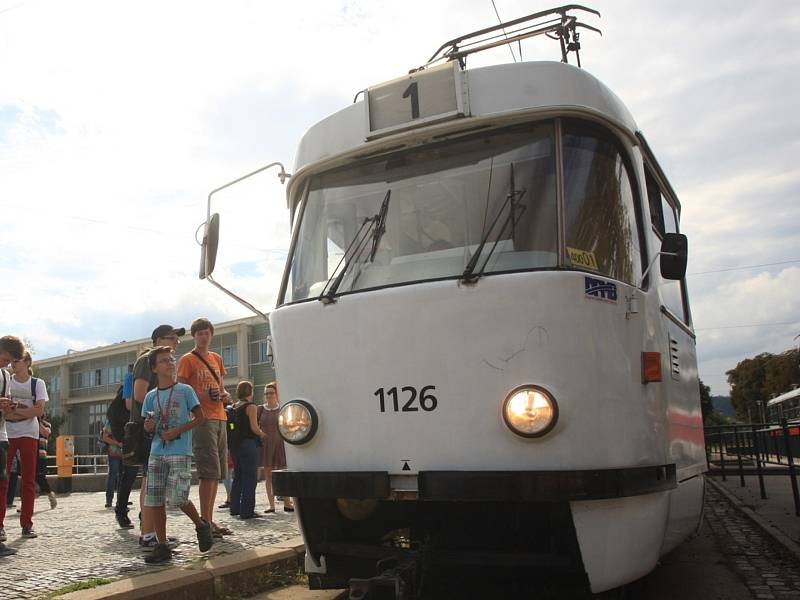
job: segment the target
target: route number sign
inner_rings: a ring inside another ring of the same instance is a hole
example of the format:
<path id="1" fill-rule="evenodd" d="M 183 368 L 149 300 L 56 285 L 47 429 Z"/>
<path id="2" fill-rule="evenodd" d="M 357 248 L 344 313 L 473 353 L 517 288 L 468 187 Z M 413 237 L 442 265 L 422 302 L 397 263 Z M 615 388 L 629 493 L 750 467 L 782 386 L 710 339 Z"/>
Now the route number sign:
<path id="1" fill-rule="evenodd" d="M 467 92 L 463 72 L 456 60 L 441 66 L 412 73 L 408 75 L 370 88 L 366 90 L 366 105 L 368 132 L 367 140 L 399 131 L 431 124 L 436 122 L 465 116 L 468 112 Z"/>

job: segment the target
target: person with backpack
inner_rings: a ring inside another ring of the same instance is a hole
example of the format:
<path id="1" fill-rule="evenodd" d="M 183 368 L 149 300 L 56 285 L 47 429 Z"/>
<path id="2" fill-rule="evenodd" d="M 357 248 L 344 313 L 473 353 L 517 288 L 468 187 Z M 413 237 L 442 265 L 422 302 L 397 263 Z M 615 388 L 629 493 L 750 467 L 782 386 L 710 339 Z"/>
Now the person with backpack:
<path id="1" fill-rule="evenodd" d="M 234 473 L 230 496 L 230 515 L 237 515 L 242 519 L 250 519 L 261 515 L 255 512 L 256 490 L 260 440 L 265 438 L 266 434 L 259 427 L 256 414 L 257 409 L 253 402 L 253 384 L 248 381 L 242 381 L 237 386 L 236 394 L 238 399 L 234 405 L 227 409 L 228 415 L 229 442 L 234 466 Z"/>
<path id="2" fill-rule="evenodd" d="M 5 413 L 6 429 L 9 440 L 9 452 L 14 453 L 19 449 L 19 471 L 22 478 L 20 524 L 22 528 L 22 537 L 29 538 L 38 537 L 33 528 L 32 516 L 34 512 L 36 468 L 38 453 L 39 427 L 39 418 L 43 417 L 45 404 L 48 400 L 47 390 L 43 380 L 32 377 L 31 365 L 32 361 L 30 353 L 25 351 L 23 357 L 12 361 L 13 374 L 7 391 L 12 404 L 12 410 Z M 7 492 L 7 481 L 0 483 L 0 493 L 3 497 Z"/>
<path id="3" fill-rule="evenodd" d="M 0 498 L 5 498 L 8 484 L 8 471 L 10 466 L 9 455 L 9 439 L 7 433 L 5 418 L 14 408 L 10 395 L 11 378 L 5 368 L 15 360 L 23 358 L 25 350 L 24 345 L 18 337 L 7 335 L 0 338 Z M 0 500 L 0 557 L 7 557 L 16 554 L 17 550 L 4 544 L 7 538 L 3 525 L 6 511 L 6 503 Z"/>

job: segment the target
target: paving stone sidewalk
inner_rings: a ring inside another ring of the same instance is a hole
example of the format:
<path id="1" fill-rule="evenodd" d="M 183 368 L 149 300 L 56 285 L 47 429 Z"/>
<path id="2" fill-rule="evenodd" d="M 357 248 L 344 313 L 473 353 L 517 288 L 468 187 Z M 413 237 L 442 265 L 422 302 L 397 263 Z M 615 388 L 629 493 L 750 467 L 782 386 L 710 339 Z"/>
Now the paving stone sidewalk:
<path id="1" fill-rule="evenodd" d="M 177 537 L 180 541 L 170 564 L 154 566 L 145 565 L 138 543 L 138 529 L 119 530 L 112 509 L 104 509 L 105 493 L 76 493 L 58 498 L 58 508 L 51 510 L 46 496 L 38 498 L 33 520 L 38 539 L 24 539 L 20 537 L 19 517 L 14 508 L 7 509 L 5 525 L 9 545 L 19 550 L 15 556 L 0 559 L 0 599 L 7 600 L 41 597 L 47 593 L 78 581 L 101 577 L 112 579 L 183 565 L 218 555 L 233 553 L 257 546 L 274 544 L 299 535 L 294 513 L 277 512 L 262 518 L 243 520 L 231 516 L 224 510 L 215 509 L 215 522 L 234 531 L 234 535 L 216 541 L 212 549 L 203 555 L 199 551 L 192 522 L 178 510 L 168 509 L 167 525 L 168 535 Z M 262 486 L 258 487 L 257 511 L 264 512 L 266 501 Z M 192 486 L 191 499 L 199 507 L 197 486 Z M 138 508 L 132 506 L 131 518 L 135 523 Z M 134 494 L 134 500 L 138 505 L 138 495 Z"/>
<path id="2" fill-rule="evenodd" d="M 800 599 L 800 563 L 749 519 L 738 510 L 719 492 L 711 486 L 706 485 L 705 519 L 724 552 L 726 558 L 743 579 L 754 598 L 761 600 L 782 599 Z"/>

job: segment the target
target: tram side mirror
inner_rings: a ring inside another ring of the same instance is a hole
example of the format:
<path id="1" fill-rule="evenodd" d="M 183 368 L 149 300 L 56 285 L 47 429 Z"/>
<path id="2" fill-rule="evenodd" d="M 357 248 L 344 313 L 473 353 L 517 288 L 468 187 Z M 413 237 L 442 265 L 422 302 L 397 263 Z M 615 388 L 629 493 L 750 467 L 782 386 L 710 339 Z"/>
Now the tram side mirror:
<path id="1" fill-rule="evenodd" d="M 685 235 L 676 233 L 666 233 L 663 238 L 660 255 L 660 267 L 662 276 L 666 279 L 673 280 L 679 280 L 685 278 L 688 258 L 688 240 Z"/>
<path id="2" fill-rule="evenodd" d="M 204 279 L 213 273 L 215 264 L 219 241 L 219 230 L 220 218 L 218 213 L 214 213 L 206 224 L 204 235 L 201 246 L 201 258 L 199 276 L 200 279 Z"/>

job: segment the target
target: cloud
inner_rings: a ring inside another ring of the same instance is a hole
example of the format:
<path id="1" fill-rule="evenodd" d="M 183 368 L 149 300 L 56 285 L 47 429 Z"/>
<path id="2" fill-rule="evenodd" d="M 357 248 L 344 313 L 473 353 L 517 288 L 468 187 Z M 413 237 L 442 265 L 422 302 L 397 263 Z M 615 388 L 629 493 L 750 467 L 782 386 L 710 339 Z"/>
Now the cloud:
<path id="1" fill-rule="evenodd" d="M 0 277 L 11 283 L 0 290 L 7 329 L 33 339 L 41 357 L 74 348 L 145 337 L 159 321 L 188 322 L 199 313 L 221 320 L 248 315 L 245 308 L 196 277 L 199 255 L 194 232 L 205 217 L 209 191 L 267 163 L 280 159 L 289 171 L 297 142 L 312 123 L 350 104 L 357 91 L 420 66 L 443 41 L 495 23 L 491 4 L 482 0 L 422 2 L 304 0 L 280 5 L 252 2 L 87 2 L 31 2 L 2 13 L 0 67 L 0 203 L 4 218 Z M 800 28 L 800 5 L 790 0 L 737 4 L 697 3 L 672 6 L 619 0 L 595 2 L 603 17 L 581 17 L 604 31 L 602 38 L 586 31 L 581 38 L 583 64 L 628 104 L 684 204 L 682 228 L 690 237 L 690 272 L 798 259 L 796 225 L 800 220 L 799 183 L 794 161 L 798 153 L 800 86 L 792 75 L 800 66 L 800 48 L 791 43 Z M 214 197 L 213 208 L 223 215 L 217 279 L 263 308 L 273 307 L 290 239 L 284 188 L 271 170 Z M 794 266 L 689 277 L 689 288 L 696 327 L 797 319 L 800 284 Z M 790 344 L 788 330 L 765 328 L 698 331 L 701 378 L 722 373 L 744 357 L 769 348 L 778 352 Z M 558 45 L 542 40 L 523 43 L 523 56 L 558 60 Z M 538 9 L 521 0 L 497 2 L 502 18 L 513 19 Z M 507 47 L 467 59 L 469 67 L 512 60 Z M 754 33 L 769 13 L 782 15 L 770 21 L 769 34 Z M 724 381 L 711 381 L 714 393 L 724 392 Z"/>

